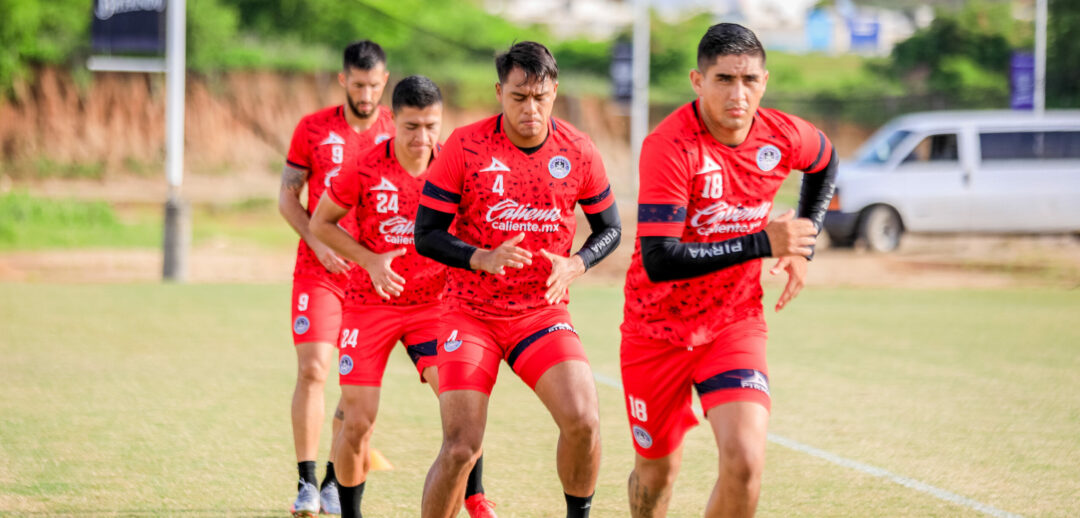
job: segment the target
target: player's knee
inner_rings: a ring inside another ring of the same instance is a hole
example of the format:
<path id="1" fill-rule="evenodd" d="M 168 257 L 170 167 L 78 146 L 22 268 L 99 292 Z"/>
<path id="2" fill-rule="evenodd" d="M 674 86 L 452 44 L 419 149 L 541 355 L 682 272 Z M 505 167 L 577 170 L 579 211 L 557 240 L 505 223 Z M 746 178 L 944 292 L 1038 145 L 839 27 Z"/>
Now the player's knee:
<path id="1" fill-rule="evenodd" d="M 456 466 L 462 466 L 476 461 L 480 457 L 482 440 L 472 434 L 464 433 L 458 434 L 448 434 L 444 441 L 443 447 L 447 460 Z"/>
<path id="2" fill-rule="evenodd" d="M 673 486 L 677 477 L 679 469 L 679 465 L 669 458 L 641 461 L 637 462 L 635 466 L 634 471 L 631 475 L 633 481 L 635 476 L 638 483 L 653 490 L 661 490 Z"/>
<path id="3" fill-rule="evenodd" d="M 317 361 L 310 361 L 299 364 L 298 375 L 298 381 L 303 384 L 324 384 L 328 376 L 328 368 Z"/>
<path id="4" fill-rule="evenodd" d="M 351 444 L 358 444 L 372 433 L 374 421 L 371 417 L 359 412 L 347 412 L 342 431 L 346 440 Z"/>
<path id="5" fill-rule="evenodd" d="M 744 484 L 751 484 L 761 479 L 764 467 L 764 452 L 753 446 L 747 441 L 742 441 L 737 438 L 732 438 L 724 444 L 720 461 L 720 469 L 727 477 Z"/>
<path id="6" fill-rule="evenodd" d="M 599 440 L 599 415 L 595 408 L 583 408 L 574 412 L 566 419 L 561 427 L 562 433 L 569 438 L 581 442 L 595 442 Z"/>

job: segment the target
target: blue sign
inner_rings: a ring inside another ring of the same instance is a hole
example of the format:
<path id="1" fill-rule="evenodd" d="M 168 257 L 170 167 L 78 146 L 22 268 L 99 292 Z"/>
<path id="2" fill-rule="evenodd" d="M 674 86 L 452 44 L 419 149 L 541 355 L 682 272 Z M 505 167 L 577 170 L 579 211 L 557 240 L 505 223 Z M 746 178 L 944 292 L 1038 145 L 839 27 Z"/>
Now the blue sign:
<path id="1" fill-rule="evenodd" d="M 1035 76 L 1034 67 L 1034 56 L 1029 52 L 1014 52 L 1011 58 L 1010 71 L 1011 108 L 1015 110 L 1032 110 L 1034 106 Z"/>
<path id="2" fill-rule="evenodd" d="M 847 20 L 851 39 L 850 46 L 852 51 L 873 52 L 878 51 L 878 44 L 880 29 L 880 23 L 875 17 L 865 16 L 855 16 Z"/>
<path id="3" fill-rule="evenodd" d="M 162 55 L 165 51 L 165 18 L 166 0 L 95 0 L 93 4 L 93 17 L 91 25 L 91 46 L 94 53 L 107 54 Z"/>
<path id="4" fill-rule="evenodd" d="M 613 96 L 617 101 L 624 102 L 630 102 L 633 94 L 633 73 L 632 69 L 633 53 L 632 44 L 627 41 L 618 41 L 613 48 L 613 57 L 610 69 L 613 88 Z"/>

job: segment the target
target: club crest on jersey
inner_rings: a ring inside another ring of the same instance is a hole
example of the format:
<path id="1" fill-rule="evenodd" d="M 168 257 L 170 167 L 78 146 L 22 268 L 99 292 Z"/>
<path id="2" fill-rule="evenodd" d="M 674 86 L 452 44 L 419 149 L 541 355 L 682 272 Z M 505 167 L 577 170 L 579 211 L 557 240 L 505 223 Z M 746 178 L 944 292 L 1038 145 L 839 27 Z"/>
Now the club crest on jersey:
<path id="1" fill-rule="evenodd" d="M 387 191 L 398 192 L 398 188 L 384 177 L 381 177 L 380 183 L 374 187 L 370 188 L 371 191 Z"/>
<path id="2" fill-rule="evenodd" d="M 457 339 L 458 330 L 454 329 L 444 344 L 444 350 L 449 353 L 454 351 L 458 349 L 462 344 L 462 340 Z"/>
<path id="3" fill-rule="evenodd" d="M 651 447 L 653 443 L 653 440 L 651 436 L 644 428 L 639 425 L 634 425 L 632 429 L 635 442 L 643 449 L 647 449 Z"/>
<path id="4" fill-rule="evenodd" d="M 339 362 L 339 371 L 340 375 L 346 375 L 350 373 L 353 369 L 354 365 L 352 358 L 348 355 L 342 355 L 342 356 Z"/>
<path id="5" fill-rule="evenodd" d="M 391 137 L 389 134 L 385 133 L 380 133 L 382 134 L 377 135 L 374 140 L 374 144 L 377 145 L 390 139 Z"/>
<path id="6" fill-rule="evenodd" d="M 294 332 L 299 335 L 303 335 L 309 330 L 310 326 L 310 322 L 306 316 L 301 315 L 296 318 L 293 325 Z"/>
<path id="7" fill-rule="evenodd" d="M 757 165 L 761 171 L 768 172 L 775 168 L 779 163 L 781 159 L 781 151 L 775 146 L 770 144 L 759 148 L 756 159 Z"/>
<path id="8" fill-rule="evenodd" d="M 550 159 L 548 165 L 549 173 L 556 179 L 562 179 L 569 175 L 571 168 L 570 160 L 560 155 Z"/>
<path id="9" fill-rule="evenodd" d="M 712 172 L 718 172 L 722 171 L 721 166 L 714 161 L 711 157 L 705 155 L 702 168 L 695 174 L 697 175 L 706 174 Z M 759 162 L 760 164 L 760 157 Z"/>
<path id="10" fill-rule="evenodd" d="M 331 145 L 333 144 L 344 145 L 345 143 L 344 139 L 336 133 L 330 130 L 329 135 L 318 145 Z"/>
<path id="11" fill-rule="evenodd" d="M 490 165 L 483 169 L 479 170 L 479 172 L 497 172 L 499 171 L 508 172 L 511 170 L 506 165 L 496 158 L 492 156 Z"/>

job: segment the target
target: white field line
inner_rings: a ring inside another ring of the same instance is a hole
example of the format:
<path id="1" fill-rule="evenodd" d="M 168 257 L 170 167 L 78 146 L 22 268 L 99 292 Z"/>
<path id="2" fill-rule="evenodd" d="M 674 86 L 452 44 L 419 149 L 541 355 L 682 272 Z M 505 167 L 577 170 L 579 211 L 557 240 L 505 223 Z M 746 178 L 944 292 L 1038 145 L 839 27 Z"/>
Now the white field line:
<path id="1" fill-rule="evenodd" d="M 896 474 L 884 469 L 840 456 L 770 432 L 767 437 L 769 441 L 787 448 L 848 468 L 876 477 L 885 479 L 895 483 L 951 503 L 972 509 L 997 518 L 1023 518 L 1023 517 L 939 488 L 911 478 Z M 593 377 L 602 384 L 622 391 L 621 382 L 614 378 L 595 372 Z"/>

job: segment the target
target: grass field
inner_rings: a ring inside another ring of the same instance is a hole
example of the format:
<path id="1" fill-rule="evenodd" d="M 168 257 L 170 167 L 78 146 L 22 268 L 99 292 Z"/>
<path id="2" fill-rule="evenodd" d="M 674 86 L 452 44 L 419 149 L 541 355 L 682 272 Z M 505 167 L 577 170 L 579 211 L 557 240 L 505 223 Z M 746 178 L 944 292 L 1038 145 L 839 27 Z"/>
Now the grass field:
<path id="1" fill-rule="evenodd" d="M 0 515 L 285 516 L 296 483 L 287 412 L 296 364 L 288 335 L 287 285 L 60 285 L 0 284 Z M 1073 291 L 937 291 L 813 289 L 780 314 L 770 316 L 770 362 L 774 402 L 772 433 L 1024 516 L 1077 516 L 1080 506 L 1080 334 L 1074 320 L 1080 312 L 1080 293 Z M 759 516 L 981 516 L 977 511 L 770 442 Z M 561 516 L 564 503 L 554 470 L 555 428 L 536 398 L 505 368 L 493 397 L 486 444 L 485 485 L 502 518 Z M 371 474 L 364 502 L 366 516 L 416 517 L 423 477 L 440 443 L 435 401 L 401 351 L 390 359 L 374 443 L 396 468 Z M 604 456 L 593 517 L 626 516 L 625 481 L 633 459 L 620 390 L 600 384 Z M 571 308 L 597 373 L 617 380 L 621 293 L 617 287 L 578 287 Z M 687 436 L 687 458 L 676 488 L 670 517 L 699 516 L 715 474 L 715 448 L 707 428 L 699 426 Z M 327 405 L 332 405 L 338 389 L 331 383 Z"/>

